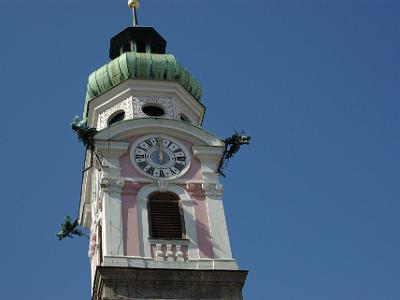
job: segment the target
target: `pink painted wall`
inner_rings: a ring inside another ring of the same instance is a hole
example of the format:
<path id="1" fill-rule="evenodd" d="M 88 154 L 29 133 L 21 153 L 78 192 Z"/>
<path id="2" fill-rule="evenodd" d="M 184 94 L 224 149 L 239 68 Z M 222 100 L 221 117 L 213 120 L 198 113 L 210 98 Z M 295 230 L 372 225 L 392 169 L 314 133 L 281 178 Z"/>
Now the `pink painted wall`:
<path id="1" fill-rule="evenodd" d="M 122 194 L 122 217 L 123 225 L 124 247 L 124 255 L 129 256 L 140 256 L 140 250 L 139 245 L 140 239 L 138 223 L 137 218 L 137 212 L 136 199 L 137 191 L 145 185 L 137 185 L 133 186 L 129 184 L 126 184 L 123 189 Z"/>
<path id="2" fill-rule="evenodd" d="M 193 200 L 196 228 L 197 235 L 198 241 L 198 245 L 201 258 L 214 258 L 213 248 L 211 238 L 209 221 L 208 216 L 208 209 L 206 199 L 203 191 L 200 184 L 191 184 L 187 185 L 181 185 L 181 187 L 187 190 L 191 196 Z"/>
<path id="3" fill-rule="evenodd" d="M 127 184 L 123 187 L 122 194 L 122 217 L 123 225 L 124 247 L 124 255 L 129 256 L 140 256 L 140 249 L 139 230 L 137 218 L 136 197 L 137 193 L 145 184 L 139 185 Z M 129 147 L 128 152 L 120 157 L 121 175 L 123 177 L 142 177 L 141 173 L 134 168 L 130 160 L 130 150 L 131 146 L 135 139 L 131 139 Z"/>
<path id="4" fill-rule="evenodd" d="M 124 237 L 124 254 L 127 256 L 140 256 L 139 239 L 139 227 L 137 221 L 136 198 L 137 193 L 145 184 L 129 184 L 123 187 L 122 198 L 122 210 Z M 200 185 L 196 184 L 196 191 L 188 191 L 191 195 L 194 201 L 194 206 L 199 249 L 201 258 L 213 258 L 213 251 L 208 220 L 207 204 Z M 132 145 L 140 136 L 130 139 L 130 145 L 127 153 L 120 157 L 121 177 L 144 177 L 132 164 L 130 160 L 130 150 Z M 201 180 L 201 162 L 193 157 L 189 170 L 180 178 L 187 180 Z M 192 143 L 184 140 L 178 139 L 187 149 L 192 150 Z M 181 187 L 187 190 L 187 185 L 181 185 Z"/>

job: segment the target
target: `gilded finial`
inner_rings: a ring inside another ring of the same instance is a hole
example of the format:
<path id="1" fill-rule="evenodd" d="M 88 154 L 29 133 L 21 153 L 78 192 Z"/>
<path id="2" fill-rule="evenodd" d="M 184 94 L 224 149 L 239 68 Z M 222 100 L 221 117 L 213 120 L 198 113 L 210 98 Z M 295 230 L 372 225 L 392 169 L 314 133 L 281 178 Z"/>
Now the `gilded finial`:
<path id="1" fill-rule="evenodd" d="M 139 0 L 129 0 L 128 2 L 128 6 L 132 9 L 137 8 L 139 8 L 140 4 Z"/>
<path id="2" fill-rule="evenodd" d="M 138 24 L 137 9 L 139 8 L 140 4 L 139 0 L 128 0 L 128 7 L 132 9 L 133 17 L 133 23 L 134 27 L 138 26 Z"/>

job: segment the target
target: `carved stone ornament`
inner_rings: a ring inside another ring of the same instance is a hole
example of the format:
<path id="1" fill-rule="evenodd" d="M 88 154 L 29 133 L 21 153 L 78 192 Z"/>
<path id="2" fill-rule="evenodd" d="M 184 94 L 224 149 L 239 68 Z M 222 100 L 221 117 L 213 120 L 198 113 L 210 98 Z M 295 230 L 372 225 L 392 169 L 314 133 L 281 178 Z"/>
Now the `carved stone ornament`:
<path id="1" fill-rule="evenodd" d="M 156 104 L 162 107 L 165 112 L 164 117 L 163 115 L 164 118 L 175 119 L 176 117 L 174 102 L 172 97 L 145 96 L 141 96 L 133 98 L 133 117 L 136 118 L 142 118 L 149 117 L 142 111 L 142 107 L 147 104 Z"/>
<path id="2" fill-rule="evenodd" d="M 102 178 L 101 181 L 100 185 L 103 190 L 113 190 L 120 191 L 124 185 L 124 180 L 119 178 L 113 178 L 105 177 L 107 178 Z"/>
<path id="3" fill-rule="evenodd" d="M 202 186 L 203 189 L 206 194 L 206 196 L 214 196 L 219 197 L 223 195 L 223 190 L 224 192 L 223 185 L 219 183 L 203 183 Z"/>
<path id="4" fill-rule="evenodd" d="M 166 192 L 168 187 L 168 181 L 159 179 L 157 182 L 159 190 L 162 192 Z"/>
<path id="5" fill-rule="evenodd" d="M 172 241 L 168 242 L 159 242 L 155 244 L 155 255 L 154 259 L 160 261 L 179 262 L 183 262 L 188 261 L 187 250 L 188 246 L 187 244 L 175 243 Z"/>
<path id="6" fill-rule="evenodd" d="M 133 99 L 134 98 L 130 97 L 115 105 L 109 109 L 99 115 L 98 127 L 97 130 L 101 130 L 107 127 L 107 123 L 111 115 L 118 111 L 124 111 L 125 114 L 124 119 L 133 119 Z"/>

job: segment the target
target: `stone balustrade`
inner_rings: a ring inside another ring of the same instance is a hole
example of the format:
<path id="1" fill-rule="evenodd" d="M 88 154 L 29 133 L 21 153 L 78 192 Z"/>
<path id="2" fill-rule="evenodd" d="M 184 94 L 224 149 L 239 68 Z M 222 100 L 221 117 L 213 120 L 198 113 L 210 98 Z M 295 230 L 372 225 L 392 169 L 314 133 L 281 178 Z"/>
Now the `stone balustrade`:
<path id="1" fill-rule="evenodd" d="M 189 241 L 155 241 L 157 242 L 152 242 L 153 254 L 155 260 L 160 261 L 179 262 L 183 262 L 188 261 L 188 247 Z"/>

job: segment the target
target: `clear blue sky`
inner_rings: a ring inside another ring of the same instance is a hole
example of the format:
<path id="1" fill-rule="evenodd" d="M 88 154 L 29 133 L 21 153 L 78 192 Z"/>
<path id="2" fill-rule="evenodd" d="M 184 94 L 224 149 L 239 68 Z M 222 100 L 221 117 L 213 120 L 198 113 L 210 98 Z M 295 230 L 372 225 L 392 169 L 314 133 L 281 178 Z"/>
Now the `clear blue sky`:
<path id="1" fill-rule="evenodd" d="M 201 82 L 204 90 L 203 103 L 208 107 L 204 127 L 222 137 L 231 135 L 233 128 L 244 129 L 253 136 L 253 145 L 242 149 L 226 171 L 224 200 L 233 250 L 241 268 L 251 270 L 243 293 L 248 300 L 400 300 L 400 294 L 400 122 L 400 1 L 378 0 L 319 0 L 191 1 L 143 0 L 140 15 L 141 25 L 153 25 L 168 40 L 168 52 L 173 53 Z M 81 239 L 57 242 L 54 235 L 66 214 L 77 215 L 84 150 L 70 131 L 72 117 L 82 112 L 87 78 L 91 72 L 107 62 L 109 39 L 131 23 L 125 0 L 100 0 L 28 1 L 0 0 L 0 73 L 2 129 L 0 138 L 1 170 L 1 265 L 0 280 L 2 300 L 51 300 L 90 299 L 90 288 L 87 240 Z"/>

